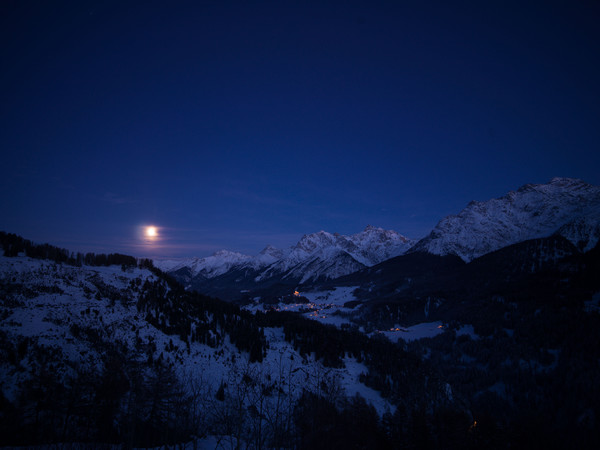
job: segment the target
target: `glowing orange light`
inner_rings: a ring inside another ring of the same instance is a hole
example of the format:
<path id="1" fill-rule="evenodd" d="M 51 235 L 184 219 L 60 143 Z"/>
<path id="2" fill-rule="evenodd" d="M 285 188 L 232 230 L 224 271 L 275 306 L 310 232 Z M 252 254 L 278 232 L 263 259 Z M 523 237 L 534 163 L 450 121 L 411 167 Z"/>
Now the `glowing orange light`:
<path id="1" fill-rule="evenodd" d="M 294 291 L 293 295 L 295 296 L 299 296 L 300 294 L 298 291 Z"/>
<path id="2" fill-rule="evenodd" d="M 436 328 L 440 329 L 443 328 L 443 327 L 444 326 L 440 325 Z"/>

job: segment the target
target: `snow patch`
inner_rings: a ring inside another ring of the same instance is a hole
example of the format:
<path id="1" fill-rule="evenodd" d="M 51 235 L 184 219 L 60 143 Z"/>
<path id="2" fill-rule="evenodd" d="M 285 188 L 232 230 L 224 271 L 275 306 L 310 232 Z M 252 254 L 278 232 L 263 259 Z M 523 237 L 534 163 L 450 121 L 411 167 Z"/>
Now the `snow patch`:
<path id="1" fill-rule="evenodd" d="M 397 342 L 401 339 L 407 342 L 420 339 L 434 337 L 444 332 L 445 331 L 442 322 L 435 322 L 421 323 L 405 328 L 398 325 L 389 330 L 381 331 L 376 332 L 384 335 L 393 342 Z"/>

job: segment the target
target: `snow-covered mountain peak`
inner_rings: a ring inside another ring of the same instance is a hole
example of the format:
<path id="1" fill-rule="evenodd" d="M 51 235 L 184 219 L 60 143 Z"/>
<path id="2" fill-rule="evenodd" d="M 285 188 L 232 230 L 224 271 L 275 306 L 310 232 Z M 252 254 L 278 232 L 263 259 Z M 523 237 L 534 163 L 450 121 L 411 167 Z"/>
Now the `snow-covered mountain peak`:
<path id="1" fill-rule="evenodd" d="M 256 269 L 267 266 L 285 257 L 286 253 L 284 250 L 274 247 L 268 244 L 254 259 L 252 265 Z"/>
<path id="2" fill-rule="evenodd" d="M 540 184 L 535 184 L 529 183 L 522 186 L 515 191 L 510 192 L 504 197 L 515 197 L 516 194 L 531 193 L 543 193 L 547 195 L 564 195 L 566 194 L 574 196 L 586 195 L 586 194 L 598 189 L 596 186 L 591 185 L 580 179 L 561 177 L 553 177 L 548 183 Z"/>
<path id="3" fill-rule="evenodd" d="M 242 260 L 246 259 L 251 258 L 251 256 L 242 254 L 238 252 L 235 252 L 223 249 L 223 250 L 216 251 L 211 257 L 218 258 L 222 258 L 230 260 Z"/>
<path id="4" fill-rule="evenodd" d="M 294 247 L 294 249 L 298 249 L 307 252 L 311 252 L 320 247 L 327 245 L 334 245 L 339 238 L 340 237 L 322 230 L 321 231 L 303 236 Z"/>
<path id="5" fill-rule="evenodd" d="M 406 252 L 416 241 L 409 239 L 393 230 L 387 230 L 369 225 L 363 231 L 348 237 L 360 251 L 368 266 L 376 264 L 392 257 L 400 255 Z"/>
<path id="6" fill-rule="evenodd" d="M 600 187 L 588 184 L 581 180 L 568 178 L 554 178 L 547 184 L 527 184 L 501 197 L 483 202 L 472 201 L 459 214 L 448 216 L 440 221 L 431 233 L 416 244 L 412 250 L 425 251 L 436 254 L 455 254 L 467 261 L 505 246 L 530 239 L 550 236 L 560 228 L 575 220 L 585 218 L 589 226 L 576 228 L 581 231 L 595 229 L 588 222 L 596 223 L 600 222 Z M 583 238 L 579 232 L 576 245 L 586 249 L 591 242 L 589 238 Z M 573 236 L 575 231 L 570 229 Z"/>
<path id="7" fill-rule="evenodd" d="M 593 186 L 580 179 L 564 177 L 553 177 L 547 185 L 562 187 L 580 187 L 585 188 L 591 186 Z M 538 186 L 544 186 L 543 184 Z"/>
<path id="8" fill-rule="evenodd" d="M 192 260 L 185 260 L 178 266 L 171 269 L 172 272 L 186 267 L 190 269 L 192 276 L 196 276 L 200 275 L 206 278 L 212 278 L 228 271 L 234 266 L 240 265 L 248 262 L 252 260 L 252 256 L 226 250 L 221 250 L 216 252 L 211 256 L 203 258 L 195 258 Z"/>
<path id="9" fill-rule="evenodd" d="M 258 255 L 257 258 L 260 258 L 264 260 L 271 258 L 275 260 L 283 258 L 290 251 L 277 248 L 271 245 L 267 245 Z"/>
<path id="10" fill-rule="evenodd" d="M 369 225 L 361 232 L 353 235 L 350 237 L 354 240 L 358 240 L 362 241 L 367 240 L 376 240 L 380 242 L 384 242 L 389 241 L 389 242 L 396 241 L 403 242 L 405 243 L 411 241 L 411 240 L 393 230 L 386 230 L 382 228 Z"/>
<path id="11" fill-rule="evenodd" d="M 286 273 L 285 277 L 295 277 L 300 278 L 302 283 L 310 279 L 323 278 L 334 278 L 351 273 L 366 266 L 371 266 L 391 257 L 397 256 L 406 252 L 414 242 L 391 230 L 386 230 L 369 225 L 362 232 L 348 236 L 337 233 L 331 233 L 324 231 L 304 235 L 285 257 L 274 263 L 263 273 L 256 278 L 260 280 L 279 274 Z"/>
<path id="12" fill-rule="evenodd" d="M 281 250 L 269 244 L 264 249 L 259 252 L 259 254 L 272 254 L 276 253 L 281 252 Z"/>
<path id="13" fill-rule="evenodd" d="M 193 257 L 189 258 L 167 259 L 154 259 L 153 262 L 154 266 L 165 272 L 171 272 L 176 271 L 184 267 L 190 267 L 194 265 L 197 261 L 202 259 L 197 257 Z"/>

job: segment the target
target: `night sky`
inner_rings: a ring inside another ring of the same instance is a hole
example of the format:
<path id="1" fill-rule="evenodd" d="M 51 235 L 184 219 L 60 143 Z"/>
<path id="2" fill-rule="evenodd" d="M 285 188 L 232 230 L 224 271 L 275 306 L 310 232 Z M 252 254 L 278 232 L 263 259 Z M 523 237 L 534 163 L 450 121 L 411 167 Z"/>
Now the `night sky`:
<path id="1" fill-rule="evenodd" d="M 445 215 L 459 212 L 471 200 L 489 200 L 527 183 L 545 183 L 555 176 L 575 177 L 600 185 L 600 4 L 596 1 L 493 1 L 451 2 L 405 1 L 143 2 L 107 1 L 39 2 L 4 0 L 0 7 L 0 147 L 2 155 L 0 182 L 0 229 L 77 251 L 118 252 L 142 256 L 206 256 L 222 248 L 254 254 L 267 244 L 283 247 L 295 243 L 303 234 L 323 230 L 352 235 L 369 224 L 394 230 L 412 238 L 422 237 Z M 152 241 L 141 237 L 141 226 L 157 225 L 159 236 Z"/>

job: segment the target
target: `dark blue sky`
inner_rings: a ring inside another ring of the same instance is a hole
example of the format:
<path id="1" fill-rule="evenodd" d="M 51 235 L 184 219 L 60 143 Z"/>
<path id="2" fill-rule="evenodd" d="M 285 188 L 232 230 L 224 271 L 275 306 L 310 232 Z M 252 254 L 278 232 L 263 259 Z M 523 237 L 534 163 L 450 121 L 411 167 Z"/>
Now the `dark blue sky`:
<path id="1" fill-rule="evenodd" d="M 256 254 L 266 243 L 287 247 L 305 234 L 322 229 L 350 235 L 370 224 L 396 230 L 412 238 L 423 237 L 443 216 L 460 211 L 470 200 L 488 200 L 526 183 L 543 183 L 555 176 L 575 177 L 600 185 L 600 9 L 597 1 L 347 2 L 226 2 L 130 2 L 114 1 L 32 2 L 2 1 L 0 16 L 2 70 L 0 74 L 0 144 L 3 170 L 0 179 L 0 229 L 75 250 L 122 252 L 139 256 L 204 256 L 222 248 Z M 151 244 L 140 238 L 139 227 L 149 224 L 159 226 L 159 239 Z"/>

